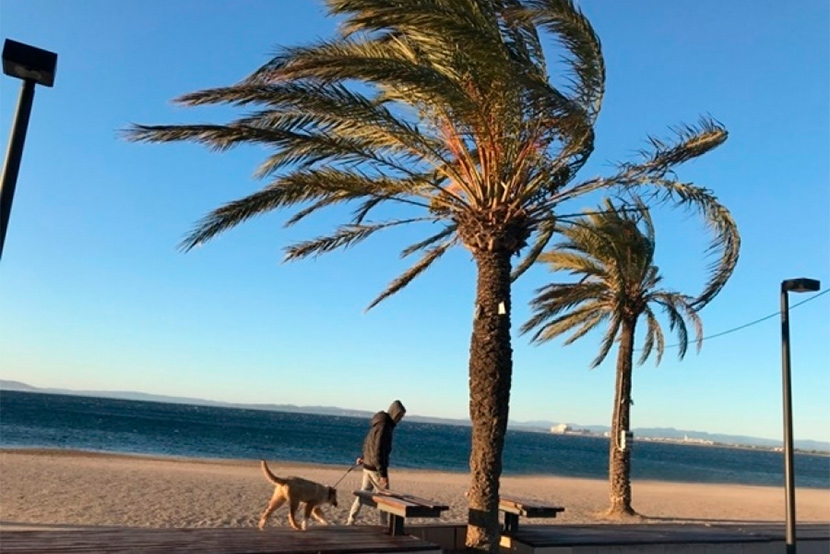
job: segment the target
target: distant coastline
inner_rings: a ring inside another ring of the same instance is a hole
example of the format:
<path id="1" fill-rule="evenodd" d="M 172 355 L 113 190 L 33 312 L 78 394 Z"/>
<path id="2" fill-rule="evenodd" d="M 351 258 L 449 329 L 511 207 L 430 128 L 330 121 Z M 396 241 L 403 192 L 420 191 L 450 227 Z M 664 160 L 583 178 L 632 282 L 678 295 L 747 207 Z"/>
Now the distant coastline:
<path id="1" fill-rule="evenodd" d="M 0 379 L 0 390 L 79 396 L 230 408 L 362 418 L 370 417 L 373 412 L 328 406 L 301 406 L 290 404 L 256 404 L 234 403 L 195 398 L 161 395 L 132 391 L 94 391 L 35 387 L 22 382 Z M 735 448 L 764 451 L 781 451 L 781 441 L 756 437 L 733 435 L 712 434 L 707 432 L 669 428 L 641 428 L 633 430 L 636 441 Z M 584 426 L 576 424 L 538 420 L 534 421 L 509 421 L 509 429 L 532 432 L 562 434 L 607 439 L 608 426 Z M 795 450 L 802 454 L 830 456 L 830 442 L 802 439 L 795 439 Z M 408 420 L 443 425 L 470 426 L 469 420 L 455 419 L 415 415 L 407 415 Z"/>
<path id="2" fill-rule="evenodd" d="M 733 442 L 725 442 L 703 439 L 694 439 L 686 436 L 682 438 L 653 436 L 635 436 L 635 442 L 639 441 L 651 443 L 661 443 L 691 446 L 708 447 L 731 448 L 754 451 L 783 452 L 783 448 L 779 446 L 756 445 Z M 551 433 L 561 435 L 599 438 L 608 440 L 609 432 L 599 433 L 584 429 L 577 429 L 573 431 L 550 431 Z M 826 449 L 805 449 L 796 447 L 794 451 L 800 454 L 830 457 L 830 446 Z"/>

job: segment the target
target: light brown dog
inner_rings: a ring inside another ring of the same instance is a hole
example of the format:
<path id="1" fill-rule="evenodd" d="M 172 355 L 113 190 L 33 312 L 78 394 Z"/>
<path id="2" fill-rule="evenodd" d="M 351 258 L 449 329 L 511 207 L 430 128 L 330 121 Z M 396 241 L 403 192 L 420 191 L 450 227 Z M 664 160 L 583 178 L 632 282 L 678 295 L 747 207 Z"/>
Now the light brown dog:
<path id="1" fill-rule="evenodd" d="M 275 490 L 269 503 L 259 520 L 258 526 L 260 530 L 264 528 L 268 518 L 274 511 L 288 501 L 289 506 L 288 519 L 290 526 L 297 530 L 306 530 L 309 517 L 313 517 L 318 521 L 324 524 L 328 524 L 320 508 L 324 504 L 330 504 L 337 508 L 337 494 L 335 488 L 297 477 L 291 476 L 284 478 L 277 477 L 269 469 L 265 461 L 261 459 L 261 467 L 267 479 L 275 485 Z M 294 514 L 300 503 L 304 503 L 304 519 L 301 527 L 297 525 Z"/>

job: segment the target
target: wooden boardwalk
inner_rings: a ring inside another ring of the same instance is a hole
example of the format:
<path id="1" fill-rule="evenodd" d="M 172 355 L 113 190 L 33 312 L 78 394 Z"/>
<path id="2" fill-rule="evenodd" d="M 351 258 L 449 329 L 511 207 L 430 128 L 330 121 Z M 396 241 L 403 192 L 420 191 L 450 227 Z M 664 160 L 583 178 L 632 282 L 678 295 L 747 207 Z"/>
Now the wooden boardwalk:
<path id="1" fill-rule="evenodd" d="M 367 526 L 320 526 L 301 533 L 288 528 L 267 528 L 263 531 L 253 528 L 192 528 L 170 529 L 117 528 L 35 531 L 3 531 L 0 535 L 0 553 L 35 553 L 39 554 L 58 553 L 100 554 L 123 553 L 170 554 L 174 553 L 283 554 L 345 554 L 369 552 L 390 553 L 441 554 L 441 548 L 412 536 L 388 536 L 381 527 Z"/>
<path id="2" fill-rule="evenodd" d="M 253 528 L 193 528 L 171 529 L 119 528 L 86 528 L 70 530 L 0 531 L 0 553 L 68 553 L 89 554 L 129 553 L 166 554 L 182 553 L 241 554 L 318 554 L 395 553 L 434 554 L 463 549 L 466 526 L 460 524 L 426 525 L 408 526 L 408 531 L 417 536 L 389 536 L 381 526 L 341 526 L 315 527 L 305 532 L 298 532 L 285 527 L 267 528 L 264 532 Z M 513 536 L 502 536 L 502 553 L 507 554 L 660 554 L 681 551 L 685 554 L 778 554 L 784 550 L 784 529 L 782 524 L 661 524 L 525 525 Z M 826 524 L 798 524 L 798 554 L 830 554 L 830 526 Z"/>
<path id="3" fill-rule="evenodd" d="M 612 551 L 618 554 L 663 554 L 679 550 L 687 554 L 751 553 L 756 554 L 778 554 L 784 551 L 784 525 L 769 524 L 728 524 L 603 524 L 581 525 L 536 525 L 522 526 L 514 536 L 502 536 L 502 552 L 514 554 L 595 554 Z M 798 524 L 797 537 L 799 554 L 830 554 L 830 527 L 826 524 Z"/>

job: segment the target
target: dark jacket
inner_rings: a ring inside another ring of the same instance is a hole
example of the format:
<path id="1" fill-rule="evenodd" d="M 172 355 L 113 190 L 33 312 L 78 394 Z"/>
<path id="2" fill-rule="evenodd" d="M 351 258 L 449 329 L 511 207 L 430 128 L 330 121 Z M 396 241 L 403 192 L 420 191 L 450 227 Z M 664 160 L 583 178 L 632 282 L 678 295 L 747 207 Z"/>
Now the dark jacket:
<path id="1" fill-rule="evenodd" d="M 396 401 L 390 408 L 390 413 L 380 411 L 373 416 L 370 429 L 365 438 L 363 448 L 363 465 L 365 469 L 375 470 L 384 478 L 388 477 L 389 458 L 392 448 L 392 435 L 396 424 L 393 418 L 400 412 L 406 412 L 402 405 Z"/>

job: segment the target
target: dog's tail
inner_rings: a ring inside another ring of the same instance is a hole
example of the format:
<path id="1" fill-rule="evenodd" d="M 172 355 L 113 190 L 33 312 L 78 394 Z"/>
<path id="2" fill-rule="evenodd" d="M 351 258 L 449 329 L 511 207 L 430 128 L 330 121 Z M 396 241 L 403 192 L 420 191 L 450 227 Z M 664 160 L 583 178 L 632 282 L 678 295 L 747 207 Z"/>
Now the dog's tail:
<path id="1" fill-rule="evenodd" d="M 265 459 L 261 460 L 261 467 L 266 477 L 269 481 L 275 485 L 284 485 L 286 482 L 286 480 L 280 478 L 272 473 L 268 467 L 266 462 Z"/>

